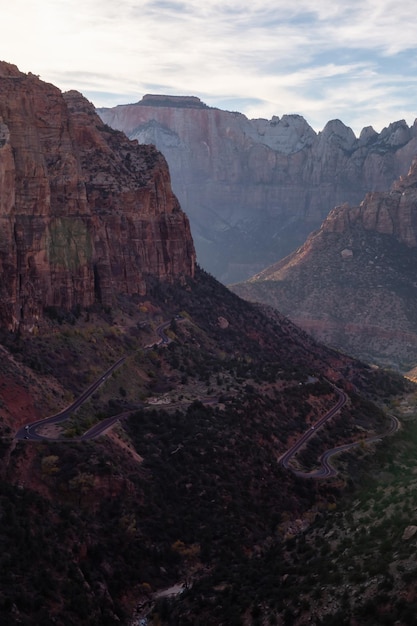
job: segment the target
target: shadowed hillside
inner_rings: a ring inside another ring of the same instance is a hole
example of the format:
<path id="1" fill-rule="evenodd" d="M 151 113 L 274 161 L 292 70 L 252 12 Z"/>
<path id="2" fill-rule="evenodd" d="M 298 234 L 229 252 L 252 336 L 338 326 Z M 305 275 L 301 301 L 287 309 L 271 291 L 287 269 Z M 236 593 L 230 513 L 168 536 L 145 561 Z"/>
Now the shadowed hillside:
<path id="1" fill-rule="evenodd" d="M 126 620 L 136 606 L 147 616 L 154 591 L 175 584 L 196 583 L 215 571 L 224 584 L 242 559 L 256 560 L 268 547 L 280 550 L 281 525 L 306 523 L 341 497 L 352 484 L 349 470 L 326 482 L 301 480 L 279 465 L 278 458 L 290 444 L 337 401 L 330 379 L 346 390 L 350 401 L 310 446 L 299 462 L 307 469 L 314 467 L 321 452 L 328 447 L 386 429 L 389 420 L 371 399 L 386 400 L 405 390 L 406 382 L 372 369 L 320 346 L 281 316 L 244 302 L 200 270 L 185 284 L 165 285 L 155 280 L 147 297 L 123 297 L 113 309 L 97 307 L 71 313 L 52 311 L 43 335 L 18 337 L 4 332 L 0 385 L 2 428 L 1 538 L 7 549 L 2 555 L 0 609 L 10 624 L 45 624 L 53 617 L 57 623 L 109 624 Z M 126 361 L 66 422 L 37 430 L 52 441 L 12 441 L 19 426 L 59 411 L 124 354 Z M 80 434 L 113 414 L 122 418 L 97 440 L 77 441 Z M 227 619 L 230 608 L 219 606 L 204 623 Z M 163 321 L 172 320 L 164 332 L 169 342 L 145 349 L 161 340 L 156 330 Z M 248 600 L 232 604 L 234 614 L 243 614 Z"/>
<path id="2" fill-rule="evenodd" d="M 417 364 L 417 303 L 416 278 L 417 256 L 417 197 L 416 192 L 417 166 L 414 162 L 407 176 L 400 178 L 393 186 L 390 192 L 368 194 L 360 206 L 351 207 L 344 205 L 333 210 L 317 232 L 312 233 L 303 246 L 289 256 L 244 283 L 233 286 L 233 290 L 243 297 L 274 306 L 319 340 L 368 362 L 395 368 L 405 372 Z"/>

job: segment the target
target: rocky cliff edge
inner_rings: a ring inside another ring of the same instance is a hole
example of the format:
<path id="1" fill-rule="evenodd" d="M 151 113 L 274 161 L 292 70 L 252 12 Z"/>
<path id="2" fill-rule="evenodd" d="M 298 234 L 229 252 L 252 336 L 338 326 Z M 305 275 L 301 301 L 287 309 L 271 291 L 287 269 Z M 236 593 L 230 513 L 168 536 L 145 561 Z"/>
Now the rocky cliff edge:
<path id="1" fill-rule="evenodd" d="M 76 91 L 64 93 L 32 74 L 21 73 L 16 66 L 0 61 L 0 325 L 11 330 L 34 328 L 42 317 L 45 307 L 55 307 L 68 310 L 78 305 L 84 307 L 99 301 L 105 305 L 111 305 L 116 294 L 146 293 L 148 277 L 171 281 L 194 274 L 195 254 L 188 221 L 172 191 L 168 168 L 164 158 L 153 146 L 143 146 L 106 126 L 97 115 L 92 104 Z"/>

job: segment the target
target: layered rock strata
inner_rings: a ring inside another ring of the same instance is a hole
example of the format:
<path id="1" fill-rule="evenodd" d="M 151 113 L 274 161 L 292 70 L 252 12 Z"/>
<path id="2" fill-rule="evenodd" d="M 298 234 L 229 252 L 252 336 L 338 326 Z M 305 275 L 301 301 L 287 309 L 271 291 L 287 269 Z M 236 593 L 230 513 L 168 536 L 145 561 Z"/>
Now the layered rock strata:
<path id="1" fill-rule="evenodd" d="M 224 111 L 208 107 L 197 98 L 147 95 L 138 103 L 97 110 L 105 122 L 143 143 L 155 144 L 166 157 L 170 168 L 174 190 L 189 217 L 200 264 L 226 284 L 246 279 L 288 254 L 301 245 L 310 232 L 318 227 L 333 207 L 343 203 L 358 204 L 368 191 L 386 191 L 395 179 L 408 171 L 413 155 L 417 153 L 417 123 L 410 128 L 404 121 L 393 122 L 379 134 L 370 127 L 364 128 L 358 137 L 339 120 L 329 121 L 321 132 L 315 132 L 301 115 L 285 115 L 280 118 L 250 120 L 240 113 Z"/>
<path id="2" fill-rule="evenodd" d="M 241 296 L 273 305 L 318 339 L 364 360 L 406 371 L 417 364 L 417 161 L 412 164 L 408 175 L 399 179 L 387 193 L 369 193 L 359 206 L 340 206 L 331 211 L 319 230 L 313 233 L 298 250 L 248 281 L 232 288 Z"/>
<path id="3" fill-rule="evenodd" d="M 92 105 L 78 92 L 61 93 L 57 88 L 40 80 L 35 75 L 22 73 L 14 66 L 0 61 L 0 325 L 12 329 L 34 327 L 42 316 L 45 307 L 56 307 L 68 310 L 78 305 L 84 307 L 98 301 L 110 306 L 117 293 L 145 293 L 148 277 L 171 281 L 194 274 L 195 255 L 188 220 L 171 188 L 169 172 L 165 159 L 154 147 L 141 145 L 104 125 Z"/>

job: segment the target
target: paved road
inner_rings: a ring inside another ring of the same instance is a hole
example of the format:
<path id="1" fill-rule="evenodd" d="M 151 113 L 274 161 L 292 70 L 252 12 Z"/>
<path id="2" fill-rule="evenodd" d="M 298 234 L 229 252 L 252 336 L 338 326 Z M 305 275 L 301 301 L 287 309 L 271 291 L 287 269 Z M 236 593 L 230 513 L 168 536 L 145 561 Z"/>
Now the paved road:
<path id="1" fill-rule="evenodd" d="M 105 419 L 96 424 L 78 438 L 71 438 L 72 441 L 77 440 L 81 441 L 94 439 L 100 436 L 106 432 L 114 423 L 118 421 L 128 417 L 134 413 L 142 407 L 138 406 L 134 410 L 130 410 Z"/>
<path id="2" fill-rule="evenodd" d="M 58 413 L 43 419 L 30 423 L 19 429 L 15 435 L 15 439 L 27 439 L 36 441 L 47 439 L 47 438 L 37 433 L 37 428 L 42 425 L 53 424 L 59 423 L 64 421 L 100 387 L 117 368 L 123 364 L 127 357 L 122 357 L 106 371 L 91 385 L 70 405 L 66 408 Z"/>
<path id="3" fill-rule="evenodd" d="M 85 390 L 81 396 L 76 401 L 59 413 L 37 421 L 29 423 L 19 429 L 15 435 L 15 439 L 20 440 L 27 440 L 38 441 L 51 439 L 37 433 L 37 429 L 41 426 L 63 422 L 103 384 L 113 372 L 117 368 L 125 362 L 126 357 L 122 357 L 114 364 L 97 380 Z M 117 421 L 126 417 L 141 407 L 136 407 L 134 411 L 129 411 L 113 416 L 101 421 L 78 438 L 71 438 L 70 441 L 85 440 L 92 439 L 98 437 Z M 157 328 L 156 333 L 160 339 L 158 343 L 150 346 L 146 346 L 144 350 L 150 350 L 155 345 L 167 344 L 172 340 L 165 334 L 165 329 L 170 326 L 171 321 L 160 324 Z M 175 319 L 179 320 L 183 319 L 180 315 L 176 315 Z M 69 441 L 67 438 L 63 438 L 60 440 Z M 54 441 L 58 440 L 54 438 Z"/>
<path id="4" fill-rule="evenodd" d="M 361 444 L 377 441 L 382 437 L 393 433 L 399 428 L 398 418 L 391 416 L 392 424 L 390 430 L 382 435 L 378 435 L 358 442 L 346 444 L 332 449 L 325 452 L 320 459 L 321 467 L 311 472 L 301 472 L 290 467 L 290 462 L 293 458 L 306 443 L 311 438 L 316 434 L 317 430 L 337 413 L 345 404 L 348 398 L 346 394 L 336 386 L 332 385 L 338 396 L 337 404 L 325 414 L 299 438 L 297 442 L 285 453 L 279 458 L 279 462 L 287 469 L 291 469 L 296 475 L 307 478 L 323 478 L 334 476 L 337 472 L 330 462 L 330 458 L 339 453 Z M 125 362 L 126 357 L 122 357 L 115 363 L 98 379 L 84 391 L 79 398 L 61 412 L 43 419 L 30 423 L 19 429 L 15 435 L 15 439 L 23 440 L 41 441 L 51 439 L 37 433 L 37 429 L 41 426 L 63 422 L 101 386 L 115 370 Z M 100 436 L 117 421 L 126 417 L 146 405 L 142 404 L 142 406 L 102 420 L 79 437 L 69 439 L 65 438 L 52 440 L 71 441 L 90 440 Z M 146 346 L 144 350 L 150 350 L 155 345 L 167 344 L 171 341 L 164 330 L 171 325 L 171 320 L 157 327 L 156 332 L 160 339 L 159 343 Z M 214 403 L 214 398 L 207 398 L 206 403 Z M 183 319 L 178 315 L 175 319 Z"/>
<path id="5" fill-rule="evenodd" d="M 339 388 L 333 385 L 333 387 L 338 396 L 338 399 L 336 405 L 326 413 L 312 426 L 306 431 L 290 449 L 279 458 L 279 462 L 286 468 L 292 469 L 289 466 L 291 460 L 307 442 L 310 439 L 315 435 L 318 429 L 336 414 L 337 414 L 347 401 L 347 395 Z"/>
<path id="6" fill-rule="evenodd" d="M 320 458 L 321 467 L 318 469 L 311 472 L 306 472 L 294 471 L 299 476 L 307 478 L 324 478 L 336 476 L 338 472 L 334 466 L 330 462 L 331 457 L 358 446 L 376 442 L 387 436 L 391 435 L 399 429 L 400 423 L 398 419 L 394 416 L 390 414 L 391 424 L 388 430 L 384 433 L 354 442 L 349 443 L 327 450 Z"/>
<path id="7" fill-rule="evenodd" d="M 144 350 L 150 350 L 160 345 L 164 345 L 169 344 L 172 340 L 166 335 L 165 330 L 167 328 L 171 325 L 171 321 L 163 323 L 156 328 L 156 334 L 160 337 L 159 341 L 145 346 Z M 176 315 L 175 318 L 177 320 L 181 320 L 185 319 L 180 316 L 181 315 Z"/>
<path id="8" fill-rule="evenodd" d="M 122 357 L 114 364 L 97 380 L 87 389 L 83 393 L 77 400 L 61 412 L 35 422 L 28 423 L 15 434 L 15 439 L 20 440 L 27 440 L 38 441 L 50 438 L 38 434 L 37 429 L 41 426 L 63 422 L 103 384 L 113 372 L 117 368 L 123 364 L 127 357 Z M 92 439 L 98 437 L 113 424 L 120 419 L 126 417 L 137 410 L 142 407 L 136 407 L 134 411 L 129 411 L 116 415 L 101 421 L 81 436 L 77 438 L 71 438 L 70 441 Z M 160 339 L 157 343 L 145 347 L 145 350 L 151 350 L 156 345 L 166 345 L 172 340 L 166 335 L 165 331 L 171 324 L 171 320 L 159 325 L 156 329 L 156 333 Z M 181 315 L 176 315 L 174 319 L 179 320 L 183 319 Z M 64 438 L 62 440 L 68 441 L 68 439 Z"/>
<path id="9" fill-rule="evenodd" d="M 295 469 L 290 466 L 291 461 L 308 440 L 314 436 L 319 428 L 336 414 L 344 405 L 347 401 L 347 397 L 345 393 L 337 387 L 333 386 L 339 397 L 337 404 L 320 419 L 314 426 L 310 427 L 286 453 L 279 458 L 279 462 L 286 468 L 291 470 L 295 475 L 305 478 L 313 478 L 318 479 L 332 477 L 336 475 L 337 471 L 330 461 L 332 457 L 355 447 L 369 443 L 373 443 L 397 431 L 400 426 L 399 420 L 394 416 L 390 414 L 391 423 L 390 428 L 384 433 L 354 442 L 341 445 L 326 451 L 320 456 L 320 468 L 307 472 Z"/>

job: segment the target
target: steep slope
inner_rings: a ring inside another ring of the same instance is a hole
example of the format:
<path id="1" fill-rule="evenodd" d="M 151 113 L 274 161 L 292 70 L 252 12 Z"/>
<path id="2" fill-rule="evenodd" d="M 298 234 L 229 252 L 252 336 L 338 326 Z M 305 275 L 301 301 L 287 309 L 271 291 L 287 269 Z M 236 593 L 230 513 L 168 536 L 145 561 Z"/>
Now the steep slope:
<path id="1" fill-rule="evenodd" d="M 243 623 L 249 611 L 259 614 L 257 597 L 233 595 L 229 603 L 211 601 L 231 586 L 242 561 L 254 568 L 272 548 L 282 563 L 289 555 L 281 534 L 306 529 L 356 485 L 362 464 L 321 481 L 301 478 L 280 462 L 283 453 L 302 438 L 303 448 L 293 461 L 302 473 L 318 467 L 321 453 L 339 444 L 357 442 L 366 453 L 366 436 L 380 437 L 398 423 L 380 407 L 413 389 L 404 379 L 376 370 L 321 345 L 279 313 L 242 300 L 193 263 L 193 249 L 186 220 L 171 192 L 164 160 L 151 148 L 141 148 L 103 126 L 80 94 L 65 95 L 3 63 L 4 87 L 2 94 L 3 137 L 1 205 L 3 225 L 13 225 L 14 240 L 2 239 L 1 284 L 11 287 L 2 301 L 4 315 L 0 332 L 0 622 L 9 625 L 110 626 L 135 622 L 172 623 L 167 602 L 151 617 L 160 590 L 188 585 L 187 597 L 199 602 L 202 595 L 212 606 L 199 617 L 196 611 L 172 620 L 182 624 Z M 14 299 L 24 309 L 18 325 L 7 321 Z M 29 303 L 33 307 L 36 332 L 27 332 Z M 28 276 L 32 282 L 31 300 L 21 300 Z M 71 227 L 58 237 L 59 221 L 70 220 Z M 50 298 L 49 284 L 59 291 L 60 297 Z M 166 224 L 176 218 L 176 237 Z M 86 281 L 75 289 L 82 271 Z M 91 258 L 95 283 L 91 286 Z"/>
<path id="2" fill-rule="evenodd" d="M 297 251 L 246 282 L 232 288 L 241 296 L 273 305 L 318 339 L 367 361 L 398 368 L 404 371 L 416 365 L 417 361 L 417 162 L 414 162 L 408 174 L 393 185 L 390 193 L 369 193 L 359 207 L 350 207 L 346 205 L 334 209 L 317 232 L 313 233 Z"/>
<path id="3" fill-rule="evenodd" d="M 187 219 L 171 189 L 168 169 L 165 160 L 153 147 L 136 145 L 122 134 L 106 129 L 91 104 L 75 91 L 65 94 L 31 74 L 25 75 L 12 65 L 2 62 L 0 66 L 0 229 L 1 233 L 0 250 L 0 324 L 12 329 L 19 327 L 32 328 L 39 323 L 45 307 L 71 308 L 92 305 L 96 299 L 109 306 L 117 293 L 145 293 L 148 275 L 167 280 L 192 275 L 195 256 Z"/>
<path id="4" fill-rule="evenodd" d="M 16 337 L 4 333 L 0 372 L 1 422 L 0 539 L 7 548 L 0 556 L 0 613 L 8 625 L 57 623 L 94 625 L 126 623 L 136 606 L 140 617 L 146 619 L 155 599 L 152 593 L 174 584 L 197 583 L 213 576 L 224 585 L 234 580 L 235 566 L 247 558 L 254 568 L 260 555 L 272 546 L 281 551 L 281 528 L 307 528 L 317 514 L 342 497 L 351 481 L 346 473 L 324 482 L 299 479 L 277 462 L 281 454 L 337 401 L 331 379 L 349 395 L 348 404 L 313 439 L 297 463 L 308 470 L 315 466 L 320 453 L 330 447 L 387 430 L 389 419 L 368 397 L 383 401 L 405 390 L 405 383 L 324 348 L 277 313 L 266 316 L 261 309 L 243 301 L 200 271 L 184 285 L 155 282 L 147 297 L 121 299 L 111 314 L 98 307 L 69 320 L 52 320 L 42 334 Z M 51 441 L 12 440 L 19 427 L 60 410 L 77 397 L 123 355 L 125 362 L 67 422 L 36 430 Z M 205 624 L 229 623 L 230 614 L 243 615 L 247 601 L 210 608 Z M 97 439 L 79 441 L 78 436 L 112 415 L 120 415 L 117 422 Z M 158 340 L 157 328 L 167 319 L 172 321 L 166 331 L 171 342 L 149 350 L 143 348 Z M 195 598 L 198 602 L 201 587 L 197 584 Z M 193 616 L 180 623 L 196 623 Z M 208 593 L 215 593 L 210 581 Z"/>
<path id="5" fill-rule="evenodd" d="M 369 126 L 356 138 L 352 130 L 338 120 L 331 121 L 317 134 L 300 115 L 285 115 L 281 118 L 248 120 L 243 114 L 206 107 L 198 98 L 147 95 L 139 103 L 98 110 L 103 120 L 112 127 L 123 131 L 143 144 L 154 144 L 166 157 L 170 168 L 174 190 L 189 218 L 200 264 L 226 284 L 243 280 L 290 253 L 302 243 L 311 231 L 317 228 L 333 207 L 344 202 L 358 204 L 368 191 L 387 189 L 398 176 L 407 172 L 417 148 L 417 124 L 410 129 L 404 121 L 394 122 L 378 134 Z"/>

